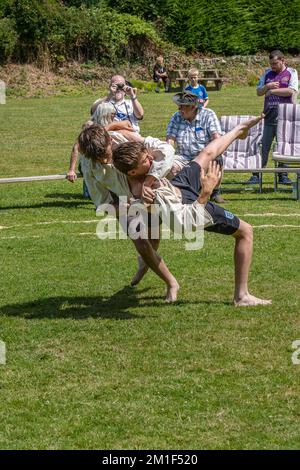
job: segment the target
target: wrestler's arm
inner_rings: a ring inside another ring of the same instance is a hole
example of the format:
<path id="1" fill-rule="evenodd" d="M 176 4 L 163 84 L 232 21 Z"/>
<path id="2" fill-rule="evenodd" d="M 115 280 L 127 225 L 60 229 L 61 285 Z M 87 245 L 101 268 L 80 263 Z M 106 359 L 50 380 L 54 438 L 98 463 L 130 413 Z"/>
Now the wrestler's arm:
<path id="1" fill-rule="evenodd" d="M 79 152 L 79 144 L 77 139 L 72 148 L 70 159 L 70 163 L 68 172 L 66 177 L 68 181 L 73 182 L 75 181 L 77 177 L 75 169 L 76 169 L 76 163 L 78 158 Z"/>

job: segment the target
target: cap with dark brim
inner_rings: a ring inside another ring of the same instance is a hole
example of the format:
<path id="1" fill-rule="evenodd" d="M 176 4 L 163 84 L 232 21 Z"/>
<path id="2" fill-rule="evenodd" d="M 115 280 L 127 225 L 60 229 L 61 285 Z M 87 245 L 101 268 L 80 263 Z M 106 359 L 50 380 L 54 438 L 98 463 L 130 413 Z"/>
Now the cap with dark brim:
<path id="1" fill-rule="evenodd" d="M 196 94 L 189 92 L 182 92 L 178 93 L 173 96 L 173 100 L 176 105 L 194 105 L 198 104 L 198 97 Z"/>

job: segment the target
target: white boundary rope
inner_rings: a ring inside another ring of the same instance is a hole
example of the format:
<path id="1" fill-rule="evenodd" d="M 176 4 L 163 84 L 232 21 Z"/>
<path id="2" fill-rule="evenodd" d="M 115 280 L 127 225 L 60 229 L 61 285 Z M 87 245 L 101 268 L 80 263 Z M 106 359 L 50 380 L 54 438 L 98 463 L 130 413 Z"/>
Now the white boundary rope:
<path id="1" fill-rule="evenodd" d="M 29 182 L 42 181 L 58 180 L 62 180 L 66 179 L 66 174 L 57 174 L 55 175 L 36 176 L 22 177 L 1 178 L 0 179 L 0 184 L 15 183 Z M 80 178 L 83 176 L 79 173 L 77 173 L 77 177 Z"/>

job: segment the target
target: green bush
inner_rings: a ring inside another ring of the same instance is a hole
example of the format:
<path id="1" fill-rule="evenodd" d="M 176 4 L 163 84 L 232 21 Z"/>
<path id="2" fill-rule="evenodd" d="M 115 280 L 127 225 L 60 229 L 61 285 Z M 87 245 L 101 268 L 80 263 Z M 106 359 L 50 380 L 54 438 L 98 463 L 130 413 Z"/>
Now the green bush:
<path id="1" fill-rule="evenodd" d="M 49 37 L 50 49 L 57 54 L 65 55 L 69 59 L 75 59 L 81 61 L 91 61 L 96 60 L 102 64 L 115 65 L 123 60 L 138 61 L 143 61 L 147 53 L 153 49 L 158 50 L 162 43 L 153 26 L 149 25 L 144 21 L 136 17 L 126 14 L 120 14 L 113 11 L 104 10 L 97 8 L 91 8 L 81 7 L 80 9 L 72 7 L 65 10 L 61 20 L 61 32 L 54 33 Z"/>
<path id="2" fill-rule="evenodd" d="M 14 21 L 9 18 L 2 18 L 0 21 L 0 61 L 3 62 L 7 61 L 12 55 L 15 49 L 17 43 L 18 37 L 15 27 Z"/>
<path id="3" fill-rule="evenodd" d="M 152 81 L 148 82 L 150 81 L 140 80 L 130 79 L 130 82 L 134 88 L 136 88 L 139 90 L 143 92 L 154 92 L 156 88 L 156 83 L 155 83 Z"/>
<path id="4" fill-rule="evenodd" d="M 162 52 L 168 59 L 168 51 L 176 46 L 178 53 L 198 51 L 220 54 L 248 54 L 277 48 L 295 53 L 300 51 L 300 0 L 258 0 L 254 3 L 247 0 L 221 0 L 214 2 L 207 0 L 150 0 L 77 0 L 0 0 L 0 50 L 2 62 L 8 59 L 13 55 L 22 62 L 43 58 L 54 65 L 58 65 L 68 60 L 76 60 L 82 63 L 96 61 L 104 65 L 114 66 L 125 61 L 152 64 L 154 55 Z"/>

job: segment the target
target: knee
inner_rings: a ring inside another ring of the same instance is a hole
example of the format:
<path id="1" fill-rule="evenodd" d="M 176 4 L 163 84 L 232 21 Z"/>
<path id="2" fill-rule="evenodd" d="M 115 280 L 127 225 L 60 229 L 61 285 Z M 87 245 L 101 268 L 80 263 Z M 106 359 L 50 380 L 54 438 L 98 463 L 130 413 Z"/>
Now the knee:
<path id="1" fill-rule="evenodd" d="M 242 223 L 239 230 L 241 234 L 242 237 L 252 243 L 253 239 L 253 226 L 243 221 L 241 221 Z"/>
<path id="2" fill-rule="evenodd" d="M 141 238 L 139 238 L 135 240 L 132 240 L 135 246 L 137 251 L 142 255 L 148 252 L 151 247 L 149 240 Z"/>

